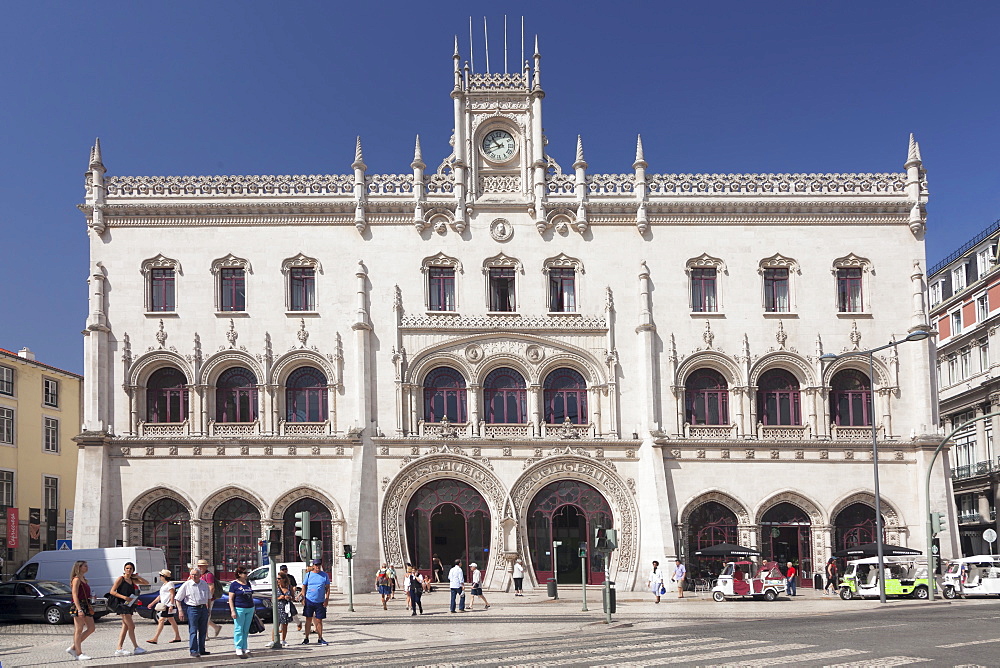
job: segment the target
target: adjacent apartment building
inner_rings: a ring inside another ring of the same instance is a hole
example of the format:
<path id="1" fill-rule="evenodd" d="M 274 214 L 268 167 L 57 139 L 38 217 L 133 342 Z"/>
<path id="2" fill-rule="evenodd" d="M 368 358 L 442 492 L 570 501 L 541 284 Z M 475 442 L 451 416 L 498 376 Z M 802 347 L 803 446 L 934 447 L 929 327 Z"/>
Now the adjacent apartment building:
<path id="1" fill-rule="evenodd" d="M 99 143 L 91 151 L 82 213 L 90 244 L 90 311 L 84 339 L 86 395 L 76 524 L 87 545 L 163 546 L 172 569 L 204 556 L 223 578 L 258 561 L 258 539 L 283 528 L 286 557 L 294 557 L 294 516 L 308 510 L 337 586 L 345 586 L 343 545 L 355 547 L 355 573 L 373 573 L 379 562 L 413 563 L 428 573 L 434 558 L 479 563 L 488 588 L 504 588 L 513 559 L 523 558 L 530 583 L 602 581 L 609 575 L 623 588 L 642 587 L 648 563 L 680 557 L 701 571 L 693 552 L 719 542 L 745 543 L 811 577 L 835 549 L 873 540 L 875 528 L 871 434 L 877 428 L 885 536 L 891 544 L 924 546 L 922 474 L 939 439 L 933 383 L 934 339 L 912 340 L 875 355 L 873 377 L 866 357 L 856 353 L 928 331 L 924 276 L 927 185 L 918 143 L 900 141 L 900 169 L 890 173 L 661 174 L 650 170 L 641 140 L 624 147 L 614 172 L 590 171 L 582 137 L 557 148 L 544 135 L 540 53 L 515 73 L 475 72 L 455 50 L 434 142 L 415 142 L 412 162 L 391 174 L 368 170 L 360 139 L 345 147 L 344 173 L 327 175 L 183 176 L 108 175 Z M 576 552 L 597 527 L 618 528 L 619 548 L 610 557 Z M 931 494 L 936 511 L 953 507 L 943 469 Z M 942 537 L 942 553 L 953 557 L 954 521 Z"/>
<path id="2" fill-rule="evenodd" d="M 73 440 L 80 428 L 82 408 L 81 398 L 82 376 L 41 363 L 27 347 L 16 353 L 0 348 L 0 511 L 4 528 L 4 574 L 10 574 L 26 559 L 39 550 L 55 549 L 57 539 L 67 538 L 72 529 L 72 511 L 74 502 L 78 447 Z"/>
<path id="3" fill-rule="evenodd" d="M 937 370 L 942 424 L 948 432 L 970 420 L 1000 411 L 1000 342 L 996 339 L 1000 322 L 1000 267 L 997 263 L 997 247 L 1000 240 L 1000 219 L 985 229 L 931 269 L 929 283 L 931 316 L 939 332 Z M 973 423 L 954 437 L 951 474 L 957 507 L 962 553 L 966 556 L 990 553 L 991 546 L 982 539 L 988 528 L 997 529 L 996 508 L 1000 499 L 1000 458 L 994 436 L 1000 433 L 1000 415 Z M 995 554 L 998 547 L 995 542 L 992 547 Z"/>

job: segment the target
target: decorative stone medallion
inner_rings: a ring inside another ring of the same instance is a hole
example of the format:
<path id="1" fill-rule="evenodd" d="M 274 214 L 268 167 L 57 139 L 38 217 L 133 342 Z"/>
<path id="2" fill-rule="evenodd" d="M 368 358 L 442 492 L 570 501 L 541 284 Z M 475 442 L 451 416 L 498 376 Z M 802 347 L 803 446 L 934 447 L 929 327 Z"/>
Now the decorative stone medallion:
<path id="1" fill-rule="evenodd" d="M 465 350 L 465 356 L 468 361 L 475 364 L 480 362 L 484 357 L 484 352 L 482 346 L 474 343 L 467 346 Z"/>
<path id="2" fill-rule="evenodd" d="M 497 218 L 492 221 L 490 228 L 490 233 L 493 239 L 499 242 L 505 242 L 511 239 L 513 235 L 513 227 L 507 219 L 501 218 Z"/>

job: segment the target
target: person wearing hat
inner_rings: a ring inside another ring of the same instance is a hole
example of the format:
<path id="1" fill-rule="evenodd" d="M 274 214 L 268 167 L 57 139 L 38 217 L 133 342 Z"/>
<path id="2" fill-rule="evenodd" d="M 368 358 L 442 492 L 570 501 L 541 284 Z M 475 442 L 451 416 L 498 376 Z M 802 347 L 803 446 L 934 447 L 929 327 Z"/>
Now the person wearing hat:
<path id="1" fill-rule="evenodd" d="M 486 611 L 491 607 L 483 594 L 482 585 L 482 573 L 478 568 L 477 564 L 473 562 L 469 564 L 472 574 L 471 599 L 468 609 L 472 611 L 476 597 L 481 598 L 485 606 Z"/>
<path id="2" fill-rule="evenodd" d="M 158 625 L 153 638 L 148 640 L 148 644 L 157 644 L 160 635 L 164 628 L 167 621 L 171 624 L 175 637 L 170 643 L 182 642 L 176 618 L 177 605 L 174 599 L 175 587 L 171 581 L 172 575 L 171 570 L 164 569 L 159 572 L 162 583 L 159 594 L 147 607 L 156 611 L 155 616 L 158 620 Z"/>
<path id="3" fill-rule="evenodd" d="M 214 575 L 209 569 L 209 564 L 207 560 L 203 559 L 199 559 L 196 564 L 201 574 L 201 581 L 207 584 L 210 590 L 212 600 L 216 599 L 216 579 Z M 219 636 L 222 626 L 212 621 L 209 614 L 208 621 L 208 626 L 212 628 L 214 633 L 214 637 Z M 212 609 L 210 604 L 209 609 Z"/>
<path id="4" fill-rule="evenodd" d="M 303 611 L 305 618 L 304 639 L 301 644 L 309 644 L 309 635 L 314 623 L 318 638 L 317 644 L 322 646 L 329 645 L 323 638 L 322 621 L 325 617 L 330 593 L 330 577 L 321 569 L 322 559 L 313 559 L 311 570 L 304 576 L 302 585 L 304 602 Z"/>

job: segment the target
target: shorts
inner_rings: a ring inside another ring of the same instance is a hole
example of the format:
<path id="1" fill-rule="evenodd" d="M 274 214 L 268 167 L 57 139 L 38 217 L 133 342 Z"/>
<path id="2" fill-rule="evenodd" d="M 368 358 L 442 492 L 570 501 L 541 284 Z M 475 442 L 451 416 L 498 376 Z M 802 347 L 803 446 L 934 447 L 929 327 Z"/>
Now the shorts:
<path id="1" fill-rule="evenodd" d="M 156 619 L 169 619 L 177 617 L 176 609 L 173 609 L 173 611 L 164 610 L 156 612 Z"/>
<path id="2" fill-rule="evenodd" d="M 325 619 L 326 615 L 326 605 L 322 602 L 316 602 L 305 600 L 303 608 L 303 613 L 305 617 L 309 617 L 317 619 Z"/>
<path id="3" fill-rule="evenodd" d="M 380 595 L 387 596 L 392 594 L 392 589 L 390 585 L 377 585 L 378 592 Z"/>
<path id="4" fill-rule="evenodd" d="M 483 591 L 481 587 L 482 586 L 473 586 L 471 589 L 471 595 L 474 596 L 483 596 Z"/>

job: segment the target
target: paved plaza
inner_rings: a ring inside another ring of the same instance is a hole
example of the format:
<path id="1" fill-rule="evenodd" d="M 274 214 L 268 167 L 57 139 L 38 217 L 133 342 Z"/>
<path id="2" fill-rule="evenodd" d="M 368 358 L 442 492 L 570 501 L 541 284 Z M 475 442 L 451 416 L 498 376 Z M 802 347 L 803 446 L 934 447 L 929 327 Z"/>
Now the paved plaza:
<path id="1" fill-rule="evenodd" d="M 113 656 L 119 625 L 113 615 L 100 620 L 97 633 L 84 645 L 93 666 L 166 666 L 175 664 L 281 666 L 437 665 L 441 666 L 564 665 L 902 666 L 910 663 L 956 666 L 1000 666 L 1000 605 L 991 600 L 928 603 L 897 599 L 882 607 L 877 601 L 843 601 L 808 590 L 794 599 L 784 597 L 773 603 L 747 600 L 715 603 L 705 594 L 683 599 L 666 598 L 658 605 L 634 592 L 623 597 L 611 626 L 604 624 L 597 591 L 588 595 L 589 612 L 582 612 L 579 589 L 562 592 L 559 601 L 550 600 L 541 592 L 530 592 L 523 598 L 490 592 L 491 609 L 449 614 L 447 592 L 439 590 L 424 597 L 425 615 L 414 617 L 404 610 L 405 600 L 398 598 L 383 612 L 375 594 L 355 596 L 356 613 L 348 613 L 346 598 L 332 601 L 325 635 L 330 646 L 300 645 L 302 634 L 290 629 L 288 647 L 279 651 L 265 649 L 271 631 L 251 638 L 252 659 L 240 660 L 233 653 L 231 625 L 223 625 L 219 638 L 208 641 L 210 655 L 199 660 L 189 658 L 186 643 L 163 644 L 172 637 L 167 631 L 156 646 L 144 643 L 154 629 L 151 621 L 138 620 L 137 631 L 146 655 L 117 658 Z M 24 623 L 0 625 L 0 667 L 70 665 L 72 659 L 63 651 L 70 643 L 71 627 Z"/>

